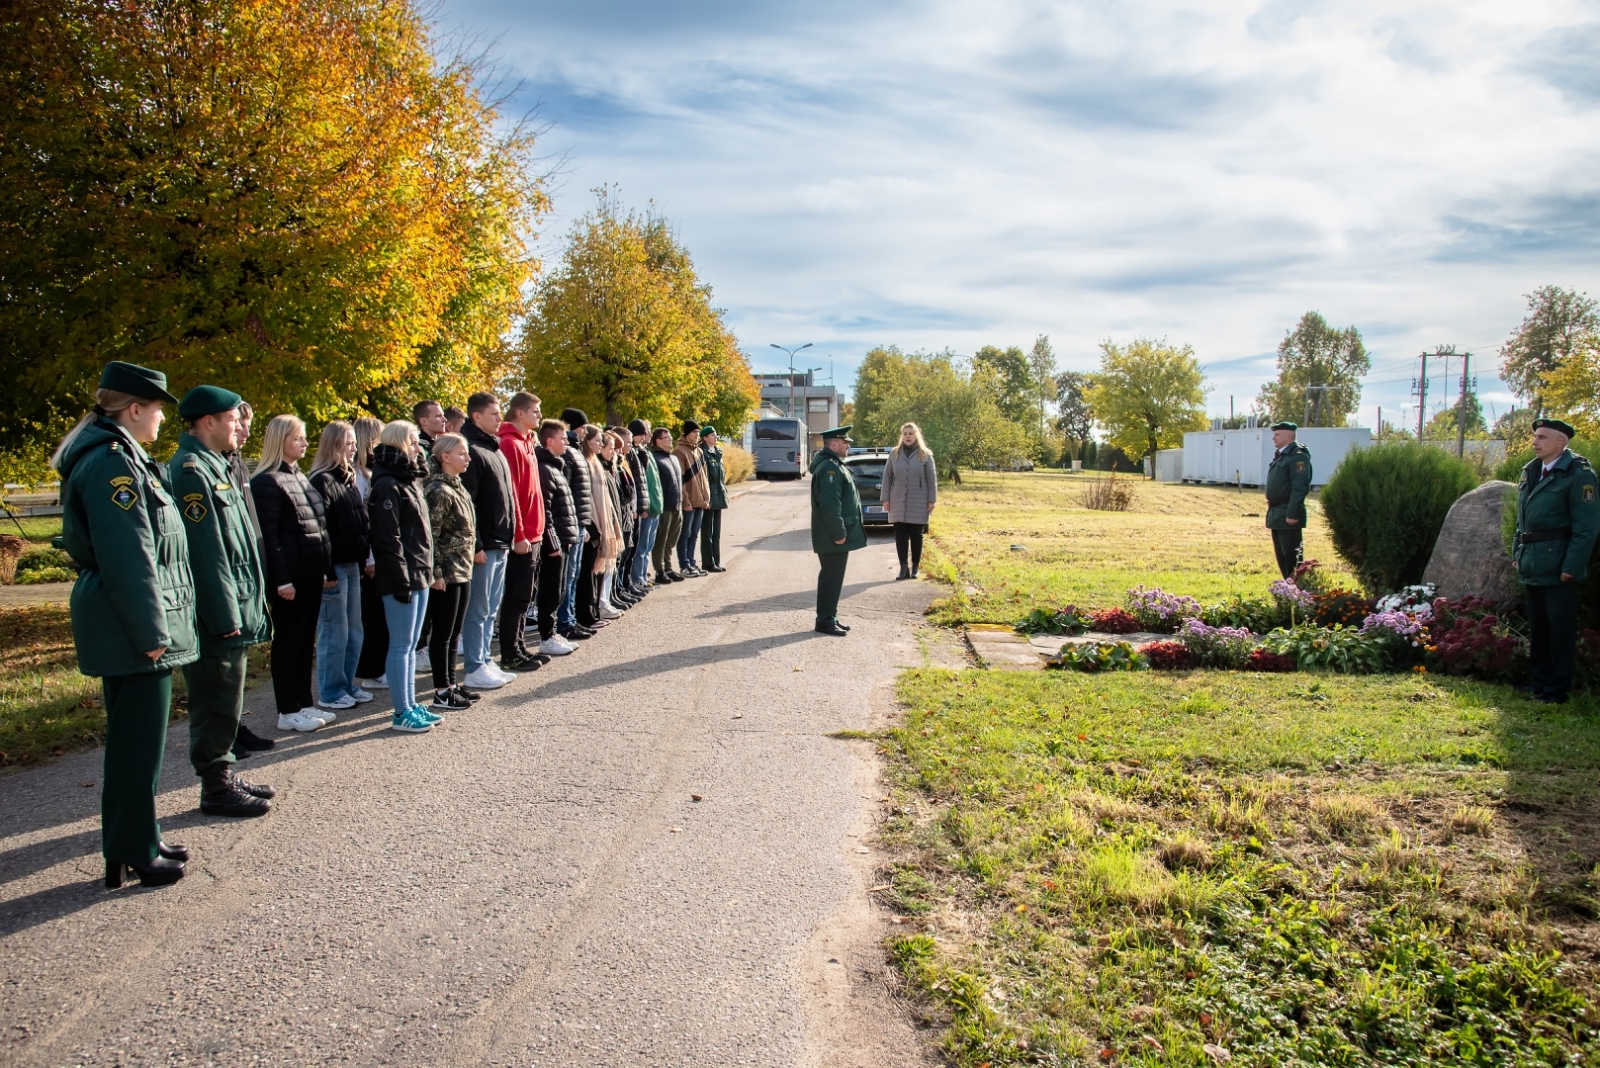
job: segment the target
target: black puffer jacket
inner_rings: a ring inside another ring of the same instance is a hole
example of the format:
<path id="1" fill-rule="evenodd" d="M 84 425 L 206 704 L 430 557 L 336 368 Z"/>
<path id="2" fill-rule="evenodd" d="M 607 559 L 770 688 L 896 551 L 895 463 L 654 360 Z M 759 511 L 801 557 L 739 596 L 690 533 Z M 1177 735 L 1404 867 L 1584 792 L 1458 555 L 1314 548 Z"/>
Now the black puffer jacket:
<path id="1" fill-rule="evenodd" d="M 371 549 L 375 565 L 374 588 L 378 596 L 393 595 L 403 602 L 409 601 L 411 594 L 430 585 L 433 577 L 432 540 L 429 512 L 422 491 L 422 483 L 428 474 L 421 460 L 414 461 L 394 446 L 380 445 L 373 451 L 372 464 L 373 479 L 368 505 L 371 522 Z"/>
<path id="2" fill-rule="evenodd" d="M 250 483 L 262 530 L 264 562 L 270 587 L 275 588 L 318 577 L 333 580 L 330 540 L 326 525 L 322 498 L 295 465 L 283 462 L 274 470 L 259 470 Z"/>
<path id="3" fill-rule="evenodd" d="M 616 456 L 611 462 L 601 461 L 612 474 L 616 486 L 617 496 L 617 513 L 620 527 L 623 533 L 625 542 L 631 542 L 632 532 L 637 520 L 637 498 L 636 487 L 631 469 L 621 456 Z"/>
<path id="4" fill-rule="evenodd" d="M 564 457 L 557 457 L 541 444 L 535 450 L 542 493 L 546 510 L 546 554 L 552 554 L 556 547 L 565 552 L 578 544 L 580 539 L 580 528 L 572 492 L 565 471 Z"/>
<path id="5" fill-rule="evenodd" d="M 589 530 L 593 538 L 595 534 L 593 514 L 593 488 L 587 463 L 576 432 L 569 430 L 567 434 L 567 448 L 561 459 L 572 496 L 576 517 L 581 529 Z"/>
<path id="6" fill-rule="evenodd" d="M 370 531 L 367 507 L 355 482 L 353 470 L 343 467 L 322 469 L 311 476 L 311 483 L 322 499 L 327 528 L 331 544 L 331 561 L 334 565 L 366 562 L 370 549 Z"/>
<path id="7" fill-rule="evenodd" d="M 459 479 L 474 503 L 476 523 L 477 550 L 509 549 L 515 540 L 517 521 L 515 493 L 509 467 L 501 451 L 498 437 L 484 432 L 469 420 L 461 429 L 469 447 L 470 463 Z"/>
<path id="8" fill-rule="evenodd" d="M 649 494 L 646 474 L 642 465 L 651 462 L 648 450 L 640 446 L 629 446 L 627 461 L 632 476 L 636 496 L 634 513 L 636 518 L 648 516 L 649 507 Z"/>
<path id="9" fill-rule="evenodd" d="M 652 446 L 650 452 L 659 472 L 662 489 L 663 512 L 682 510 L 683 489 L 682 482 L 682 471 L 671 451 L 664 451 Z"/>

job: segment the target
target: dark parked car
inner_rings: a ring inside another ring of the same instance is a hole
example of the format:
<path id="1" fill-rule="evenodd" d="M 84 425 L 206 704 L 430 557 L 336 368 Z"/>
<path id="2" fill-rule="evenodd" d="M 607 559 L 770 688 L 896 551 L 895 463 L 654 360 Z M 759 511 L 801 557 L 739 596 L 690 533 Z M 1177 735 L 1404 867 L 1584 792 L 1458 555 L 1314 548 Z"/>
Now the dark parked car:
<path id="1" fill-rule="evenodd" d="M 887 458 L 882 452 L 872 453 L 863 453 L 846 456 L 844 463 L 851 473 L 857 485 L 862 504 L 863 526 L 887 525 L 889 520 L 880 499 L 880 490 Z"/>

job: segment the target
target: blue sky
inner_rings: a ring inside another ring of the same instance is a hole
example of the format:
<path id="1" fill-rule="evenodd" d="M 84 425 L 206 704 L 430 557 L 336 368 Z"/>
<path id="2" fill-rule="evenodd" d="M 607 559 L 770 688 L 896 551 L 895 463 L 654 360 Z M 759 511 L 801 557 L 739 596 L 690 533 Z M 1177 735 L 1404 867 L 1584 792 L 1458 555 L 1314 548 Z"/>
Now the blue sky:
<path id="1" fill-rule="evenodd" d="M 840 3 L 835 0 L 712 0 L 674 4 L 611 0 L 439 0 L 439 28 L 491 49 L 520 87 L 509 106 L 551 124 L 542 145 L 557 165 L 555 208 L 539 244 L 548 260 L 604 182 L 634 207 L 650 203 L 674 223 L 759 372 L 783 367 L 769 343 L 800 344 L 847 389 L 862 354 L 877 343 L 969 353 L 985 343 L 1027 345 L 1048 333 L 1063 368 L 1093 369 L 1100 340 L 1155 336 L 1193 345 L 1210 378 L 1212 413 L 1245 407 L 1271 373 L 1276 343 L 1307 309 L 1361 329 L 1375 362 L 1362 402 L 1365 422 L 1380 403 L 1391 420 L 1408 403 L 1418 352 L 1446 343 L 1475 352 L 1483 400 L 1502 412 L 1511 400 L 1493 374 L 1496 348 L 1523 318 L 1523 294 L 1544 283 L 1600 292 L 1600 2 L 1325 3 L 1309 0 L 1226 3 Z"/>

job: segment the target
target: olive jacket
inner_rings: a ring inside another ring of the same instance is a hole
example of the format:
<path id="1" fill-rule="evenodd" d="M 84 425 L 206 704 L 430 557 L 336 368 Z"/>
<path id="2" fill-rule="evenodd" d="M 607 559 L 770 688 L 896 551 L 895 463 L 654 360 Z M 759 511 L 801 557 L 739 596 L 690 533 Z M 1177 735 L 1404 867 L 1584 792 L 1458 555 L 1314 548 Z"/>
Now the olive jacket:
<path id="1" fill-rule="evenodd" d="M 887 457 L 880 487 L 880 498 L 893 522 L 925 526 L 929 521 L 931 507 L 937 502 L 937 476 L 935 463 L 931 453 L 920 457 L 915 450 L 908 454 L 902 446 L 897 445 Z"/>
<path id="2" fill-rule="evenodd" d="M 431 528 L 433 551 L 433 579 L 444 581 L 447 585 L 470 583 L 472 579 L 476 535 L 474 505 L 459 478 L 439 471 L 429 477 L 424 488 Z"/>
<path id="3" fill-rule="evenodd" d="M 1310 490 L 1313 472 L 1310 451 L 1298 441 L 1292 441 L 1272 460 L 1267 473 L 1265 491 L 1267 506 L 1265 524 L 1268 529 L 1292 529 L 1287 521 L 1292 518 L 1297 521 L 1296 527 L 1303 530 L 1307 522 L 1305 499 Z"/>
<path id="4" fill-rule="evenodd" d="M 1597 477 L 1588 459 L 1567 449 L 1542 478 L 1542 462 L 1536 457 L 1523 469 L 1519 483 L 1517 517 L 1513 556 L 1522 583 L 1527 586 L 1551 586 L 1561 584 L 1561 573 L 1571 574 L 1575 582 L 1587 578 L 1588 566 L 1600 528 L 1600 503 L 1597 499 Z"/>
<path id="5" fill-rule="evenodd" d="M 245 502 L 250 493 L 235 486 L 228 459 L 186 432 L 179 437 L 178 449 L 169 464 L 170 477 L 183 519 L 193 576 L 199 645 L 202 655 L 215 656 L 270 640 L 271 628 L 260 548 Z"/>
<path id="6" fill-rule="evenodd" d="M 100 418 L 83 427 L 59 459 L 58 469 L 62 477 L 63 527 L 62 544 L 80 570 L 71 594 L 70 605 L 79 670 L 86 676 L 117 676 L 155 673 L 195 662 L 199 657 L 190 559 L 182 518 L 172 496 L 166 468 L 154 460 L 113 420 Z M 145 654 L 163 646 L 166 651 L 155 661 Z"/>
<path id="7" fill-rule="evenodd" d="M 819 554 L 843 553 L 865 547 L 866 541 L 859 494 L 852 475 L 831 451 L 824 449 L 817 452 L 811 460 L 811 528 L 813 551 Z M 842 538 L 844 543 L 836 544 Z"/>
<path id="8" fill-rule="evenodd" d="M 709 492 L 709 508 L 715 510 L 724 510 L 728 507 L 726 473 L 721 447 L 712 447 L 702 442 L 700 449 L 704 461 L 705 471 Z"/>

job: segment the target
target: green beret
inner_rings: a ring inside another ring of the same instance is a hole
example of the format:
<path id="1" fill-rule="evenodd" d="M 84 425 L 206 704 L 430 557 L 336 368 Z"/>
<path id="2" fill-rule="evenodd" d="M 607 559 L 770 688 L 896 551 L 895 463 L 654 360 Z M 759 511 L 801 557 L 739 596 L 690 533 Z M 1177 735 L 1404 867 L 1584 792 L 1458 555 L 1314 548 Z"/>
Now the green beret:
<path id="1" fill-rule="evenodd" d="M 825 440 L 836 438 L 841 438 L 850 442 L 849 431 L 853 429 L 853 424 L 848 424 L 826 430 L 821 433 L 821 438 Z"/>
<path id="2" fill-rule="evenodd" d="M 1288 421 L 1281 421 L 1272 425 L 1271 430 L 1276 431 L 1284 430 L 1293 432 L 1297 432 L 1298 426 L 1294 422 Z"/>
<path id="3" fill-rule="evenodd" d="M 217 386 L 201 385 L 190 390 L 183 398 L 178 407 L 179 416 L 187 420 L 196 420 L 204 416 L 216 414 L 237 408 L 242 400 L 240 395 Z"/>
<path id="4" fill-rule="evenodd" d="M 127 394 L 142 400 L 158 400 L 176 404 L 178 399 L 166 390 L 167 380 L 164 373 L 123 361 L 111 361 L 104 368 L 98 388 Z"/>
<path id="5" fill-rule="evenodd" d="M 715 427 L 711 425 L 706 425 L 701 428 L 700 432 L 703 437 L 707 435 L 715 435 L 717 432 Z"/>
<path id="6" fill-rule="evenodd" d="M 1535 420 L 1532 425 L 1534 430 L 1542 428 L 1548 428 L 1562 433 L 1570 439 L 1576 436 L 1575 428 L 1571 424 L 1559 419 L 1540 418 Z"/>

